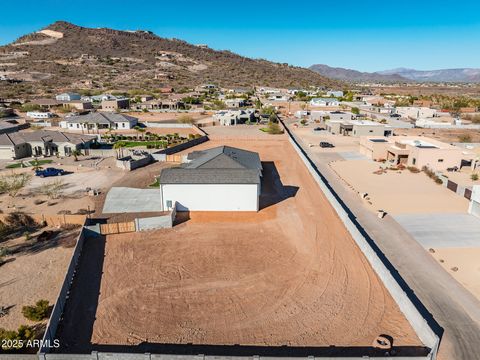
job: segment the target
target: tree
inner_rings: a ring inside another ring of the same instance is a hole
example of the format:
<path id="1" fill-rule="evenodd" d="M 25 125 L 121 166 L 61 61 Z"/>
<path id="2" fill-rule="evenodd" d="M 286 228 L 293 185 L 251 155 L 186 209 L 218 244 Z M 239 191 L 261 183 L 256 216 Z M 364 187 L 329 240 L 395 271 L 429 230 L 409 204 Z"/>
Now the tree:
<path id="1" fill-rule="evenodd" d="M 77 149 L 73 150 L 71 153 L 71 155 L 74 156 L 74 161 L 78 161 L 78 156 L 79 156 L 83 155 L 80 153 L 82 152 Z"/>
<path id="2" fill-rule="evenodd" d="M 179 123 L 188 124 L 194 124 L 194 120 L 192 116 L 185 114 L 181 114 L 177 119 L 177 120 Z"/>
<path id="3" fill-rule="evenodd" d="M 11 197 L 15 197 L 20 191 L 23 188 L 30 182 L 32 175 L 25 173 L 13 173 L 11 174 L 0 177 L 0 193 L 8 193 Z"/>
<path id="4" fill-rule="evenodd" d="M 65 184 L 62 180 L 58 179 L 44 185 L 40 188 L 41 193 L 47 196 L 51 199 L 58 199 L 60 196 L 65 186 Z"/>
<path id="5" fill-rule="evenodd" d="M 49 301 L 45 300 L 38 300 L 34 306 L 23 306 L 22 311 L 22 313 L 26 319 L 33 321 L 41 321 L 47 318 L 48 318 L 50 308 L 49 303 Z"/>
<path id="6" fill-rule="evenodd" d="M 359 115 L 360 113 L 360 111 L 358 107 L 352 107 L 351 110 L 352 113 L 356 115 Z"/>
<path id="7" fill-rule="evenodd" d="M 113 145 L 113 149 L 116 149 L 117 151 L 117 158 L 123 157 L 123 148 L 127 145 L 122 141 L 118 141 Z M 122 154 L 122 156 L 119 155 Z"/>

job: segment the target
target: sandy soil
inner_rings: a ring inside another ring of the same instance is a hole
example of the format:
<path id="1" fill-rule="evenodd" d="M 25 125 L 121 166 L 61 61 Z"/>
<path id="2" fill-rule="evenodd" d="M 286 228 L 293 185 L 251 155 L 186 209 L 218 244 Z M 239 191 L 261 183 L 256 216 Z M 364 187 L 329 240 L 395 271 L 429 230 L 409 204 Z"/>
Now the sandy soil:
<path id="1" fill-rule="evenodd" d="M 0 328 L 15 330 L 21 325 L 26 324 L 31 325 L 35 324 L 24 317 L 21 312 L 23 305 L 34 305 L 39 299 L 46 299 L 53 305 L 56 300 L 64 279 L 65 273 L 68 267 L 78 233 L 78 230 L 60 233 L 56 239 L 40 243 L 34 243 L 35 235 L 40 232 L 32 233 L 30 241 L 26 241 L 24 236 L 0 243 L 0 247 L 8 249 L 14 253 L 6 258 L 8 262 L 0 267 L 0 305 L 9 308 L 8 315 L 0 318 Z M 57 231 L 59 229 L 49 229 Z"/>
<path id="2" fill-rule="evenodd" d="M 186 114 L 190 116 L 195 120 L 206 118 L 212 116 L 207 113 L 202 114 L 201 112 L 153 112 L 143 113 L 145 112 L 131 112 L 126 114 L 136 117 L 141 121 L 160 122 L 176 122 L 178 117 Z"/>
<path id="3" fill-rule="evenodd" d="M 87 241 L 79 275 L 60 335 L 67 352 L 90 350 L 89 344 L 132 345 L 144 342 L 154 343 L 235 344 L 252 345 L 371 346 L 373 339 L 380 334 L 387 334 L 393 337 L 395 345 L 421 345 L 419 340 L 391 297 L 355 244 L 307 170 L 286 140 L 279 138 L 271 141 L 213 141 L 197 146 L 196 150 L 227 144 L 259 152 L 265 167 L 261 201 L 262 209 L 259 213 L 244 214 L 192 213 L 190 219 L 171 229 L 109 236 L 104 244 L 96 238 Z M 78 331 L 94 327 L 91 334 Z M 89 302 L 98 299 L 97 310 Z"/>
<path id="4" fill-rule="evenodd" d="M 459 282 L 474 295 L 480 300 L 480 248 L 436 248 L 434 253 L 431 254 L 434 258 L 438 260 L 443 267 Z M 451 270 L 457 268 L 459 269 L 457 271 Z"/>
<path id="5" fill-rule="evenodd" d="M 457 195 L 443 186 L 436 184 L 423 173 L 413 174 L 407 170 L 401 171 L 392 171 L 379 175 L 372 173 L 379 169 L 379 164 L 369 160 L 355 160 L 351 161 L 335 161 L 330 164 L 333 170 L 350 186 L 360 193 L 368 193 L 368 198 L 365 202 L 366 206 L 375 211 L 382 209 L 392 214 L 457 212 L 466 213 L 468 209 L 468 200 Z"/>
<path id="6" fill-rule="evenodd" d="M 480 185 L 480 179 L 475 181 L 472 180 L 471 177 L 472 174 L 476 174 L 480 177 L 480 168 L 475 169 L 475 171 L 472 171 L 469 167 L 467 168 L 463 168 L 461 171 L 457 172 L 445 172 L 444 174 L 452 181 L 460 185 L 470 187 L 474 185 Z"/>
<path id="7" fill-rule="evenodd" d="M 433 129 L 413 128 L 411 129 L 396 129 L 395 132 L 396 135 L 419 136 L 426 136 L 445 142 L 449 143 L 454 142 L 461 142 L 460 137 L 466 135 L 470 136 L 470 142 L 475 143 L 480 142 L 480 131 L 468 129 L 464 130 L 448 129 Z"/>
<path id="8" fill-rule="evenodd" d="M 84 157 L 81 161 L 75 162 L 71 158 L 57 159 L 52 159 L 55 163 L 44 165 L 42 167 L 56 167 L 64 169 L 68 174 L 61 177 L 56 177 L 42 178 L 34 176 L 32 168 L 14 169 L 5 169 L 0 171 L 0 176 L 14 172 L 23 172 L 32 174 L 32 178 L 28 185 L 14 198 L 6 194 L 0 195 L 0 206 L 4 212 L 19 210 L 28 213 L 34 213 L 57 214 L 62 211 L 70 211 L 74 213 L 81 209 L 94 209 L 94 200 L 90 197 L 86 195 L 85 189 L 89 187 L 97 189 L 104 192 L 111 187 L 112 183 L 125 175 L 125 171 L 115 167 L 113 158 L 105 158 L 96 168 L 92 166 L 98 160 L 90 160 Z M 62 181 L 64 186 L 58 199 L 50 199 L 45 195 L 41 194 L 41 187 L 56 181 Z M 35 204 L 36 199 L 43 201 L 41 204 Z"/>

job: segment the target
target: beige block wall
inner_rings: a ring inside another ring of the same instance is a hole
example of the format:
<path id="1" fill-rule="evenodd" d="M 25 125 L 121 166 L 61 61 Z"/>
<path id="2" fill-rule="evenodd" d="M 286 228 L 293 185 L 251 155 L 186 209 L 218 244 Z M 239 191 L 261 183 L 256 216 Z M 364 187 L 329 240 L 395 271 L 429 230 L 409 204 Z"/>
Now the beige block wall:
<path id="1" fill-rule="evenodd" d="M 407 162 L 408 166 L 414 166 L 420 169 L 424 166 L 426 166 L 433 170 L 438 171 L 446 170 L 447 168 L 456 166 L 460 167 L 461 161 L 463 157 L 462 151 L 459 149 L 424 149 L 413 147 L 412 148 Z"/>

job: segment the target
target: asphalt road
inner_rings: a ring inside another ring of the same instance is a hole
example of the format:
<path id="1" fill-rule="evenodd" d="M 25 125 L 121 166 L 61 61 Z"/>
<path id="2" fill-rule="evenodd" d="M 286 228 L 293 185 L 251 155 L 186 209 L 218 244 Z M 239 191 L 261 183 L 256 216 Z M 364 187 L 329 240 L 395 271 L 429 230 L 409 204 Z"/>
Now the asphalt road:
<path id="1" fill-rule="evenodd" d="M 418 243 L 390 216 L 380 219 L 373 213 L 364 207 L 360 198 L 355 192 L 345 186 L 329 167 L 328 162 L 332 160 L 332 154 L 325 156 L 318 154 L 312 154 L 306 144 L 302 143 L 301 139 L 297 139 L 336 192 L 355 215 L 360 224 L 390 261 L 407 284 L 426 309 L 433 315 L 434 322 L 438 323 L 443 330 L 439 328 L 435 329 L 441 336 L 441 341 L 438 359 L 447 360 L 480 360 L 480 302 L 443 269 L 427 251 Z"/>

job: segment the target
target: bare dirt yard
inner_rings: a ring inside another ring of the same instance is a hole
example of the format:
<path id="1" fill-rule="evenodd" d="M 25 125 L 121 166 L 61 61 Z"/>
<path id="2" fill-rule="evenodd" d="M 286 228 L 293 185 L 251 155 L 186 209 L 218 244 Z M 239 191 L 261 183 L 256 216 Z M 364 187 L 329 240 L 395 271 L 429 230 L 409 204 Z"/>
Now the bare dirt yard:
<path id="1" fill-rule="evenodd" d="M 48 300 L 52 306 L 55 302 L 63 282 L 65 275 L 79 232 L 79 227 L 69 230 L 64 230 L 56 228 L 42 228 L 29 232 L 28 238 L 24 235 L 15 236 L 11 238 L 0 240 L 0 247 L 9 254 L 3 258 L 5 263 L 0 266 L 0 305 L 8 309 L 6 315 L 0 318 L 0 327 L 9 330 L 17 330 L 20 325 L 38 325 L 38 323 L 27 320 L 22 314 L 22 306 L 33 305 L 39 300 L 43 299 Z M 51 232 L 49 236 L 42 239 L 42 234 L 47 231 Z M 47 320 L 43 320 L 40 324 L 45 325 Z"/>
<path id="2" fill-rule="evenodd" d="M 373 173 L 379 169 L 379 164 L 370 160 L 353 160 L 349 161 L 334 161 L 330 165 L 337 175 L 356 191 L 360 193 L 368 193 L 368 198 L 365 202 L 366 206 L 374 211 L 381 209 L 395 215 L 411 213 L 431 213 L 454 212 L 466 213 L 468 209 L 468 200 L 454 193 L 445 187 L 437 184 L 423 173 L 414 174 L 407 170 L 399 171 L 387 170 L 387 172 L 380 175 Z"/>
<path id="3" fill-rule="evenodd" d="M 14 197 L 4 194 L 0 194 L 0 207 L 4 213 L 19 211 L 31 214 L 37 213 L 50 214 L 69 213 L 74 214 L 94 209 L 95 203 L 93 198 L 88 196 L 86 192 L 87 188 L 96 189 L 104 193 L 111 187 L 113 183 L 125 175 L 125 171 L 115 167 L 115 161 L 113 157 L 103 159 L 94 157 L 81 157 L 77 163 L 71 158 L 65 158 L 61 159 L 51 158 L 52 163 L 43 165 L 43 167 L 51 167 L 60 168 L 66 171 L 66 175 L 62 176 L 42 178 L 34 176 L 33 167 L 0 170 L 0 176 L 8 176 L 13 173 L 26 173 L 32 176 L 27 185 Z M 46 186 L 58 182 L 58 190 L 56 194 L 47 194 Z"/>
<path id="4" fill-rule="evenodd" d="M 443 268 L 475 296 L 480 300 L 480 248 L 435 248 L 435 252 L 431 254 L 433 257 L 439 261 Z"/>
<path id="5" fill-rule="evenodd" d="M 158 352 L 162 344 L 186 344 L 278 346 L 284 345 L 322 347 L 328 352 L 348 353 L 347 348 L 358 353 L 372 352 L 372 341 L 380 334 L 391 336 L 398 355 L 411 353 L 422 346 L 414 331 L 359 249 L 287 140 L 280 136 L 271 140 L 253 141 L 210 141 L 193 148 L 197 150 L 223 145 L 234 146 L 258 152 L 264 165 L 264 178 L 260 203 L 262 209 L 257 213 L 189 213 L 179 217 L 179 224 L 172 229 L 109 236 L 105 239 L 91 238 L 86 241 L 79 271 L 59 334 L 63 352 L 88 352 L 93 349 Z"/>

